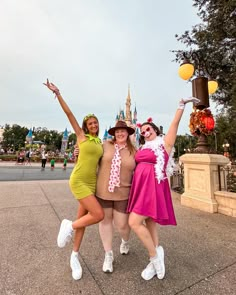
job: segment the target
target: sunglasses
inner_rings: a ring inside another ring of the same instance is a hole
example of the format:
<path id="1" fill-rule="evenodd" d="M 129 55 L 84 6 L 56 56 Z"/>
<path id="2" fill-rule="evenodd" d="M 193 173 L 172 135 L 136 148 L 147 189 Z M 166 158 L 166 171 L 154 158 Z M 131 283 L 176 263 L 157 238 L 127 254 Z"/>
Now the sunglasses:
<path id="1" fill-rule="evenodd" d="M 141 132 L 141 135 L 144 136 L 146 132 L 149 132 L 150 131 L 150 127 L 147 127 L 146 130 Z"/>

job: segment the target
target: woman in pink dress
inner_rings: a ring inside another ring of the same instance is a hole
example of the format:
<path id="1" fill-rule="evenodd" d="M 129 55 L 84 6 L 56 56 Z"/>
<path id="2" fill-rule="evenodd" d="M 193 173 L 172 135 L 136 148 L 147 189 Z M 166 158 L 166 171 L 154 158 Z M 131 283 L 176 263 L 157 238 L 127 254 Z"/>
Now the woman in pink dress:
<path id="1" fill-rule="evenodd" d="M 179 123 L 183 113 L 186 103 L 191 102 L 196 103 L 200 101 L 197 98 L 192 97 L 181 100 L 174 118 L 166 135 L 162 136 L 157 126 L 150 119 L 146 122 L 140 125 L 141 133 L 140 139 L 141 147 L 136 153 L 135 158 L 137 165 L 134 174 L 130 194 L 127 211 L 130 212 L 129 221 L 130 226 L 142 242 L 149 253 L 150 262 L 144 270 L 141 275 L 143 279 L 148 280 L 157 275 L 158 279 L 163 279 L 165 275 L 164 252 L 163 247 L 159 245 L 157 229 L 157 222 L 161 225 L 176 225 L 176 221 L 174 212 L 168 180 L 168 176 L 172 174 L 174 164 L 172 156 L 174 151 L 173 148 L 176 138 Z"/>

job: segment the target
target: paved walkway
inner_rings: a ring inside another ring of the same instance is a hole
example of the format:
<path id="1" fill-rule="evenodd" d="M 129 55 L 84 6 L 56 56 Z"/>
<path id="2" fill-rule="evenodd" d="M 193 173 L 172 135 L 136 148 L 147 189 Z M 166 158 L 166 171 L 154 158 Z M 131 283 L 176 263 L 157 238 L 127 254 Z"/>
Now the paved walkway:
<path id="1" fill-rule="evenodd" d="M 154 277 L 151 281 L 145 281 L 141 278 L 140 273 L 147 263 L 147 254 L 139 241 L 133 233 L 130 237 L 131 251 L 126 257 L 119 254 L 120 240 L 116 232 L 114 240 L 114 252 L 115 256 L 114 271 L 111 275 L 102 272 L 103 252 L 97 225 L 87 228 L 80 252 L 80 259 L 83 269 L 83 278 L 79 281 L 73 281 L 69 265 L 69 258 L 71 250 L 71 244 L 60 250 L 56 244 L 56 239 L 61 220 L 65 218 L 73 219 L 76 214 L 77 203 L 70 193 L 67 180 L 52 181 L 0 182 L 0 295 L 64 295 L 75 294 L 108 295 L 115 294 L 134 295 L 179 294 L 183 295 L 196 294 L 218 294 L 231 295 L 236 293 L 236 219 L 231 217 L 218 214 L 210 214 L 181 206 L 177 196 L 173 195 L 174 204 L 178 223 L 178 227 L 160 227 L 160 241 L 165 250 L 166 274 L 165 279 L 161 281 Z"/>
<path id="2" fill-rule="evenodd" d="M 26 163 L 20 164 L 22 163 L 18 163 L 15 161 L 2 161 L 0 158 L 0 167 L 27 167 L 40 168 L 41 166 L 41 162 L 30 162 L 29 164 L 25 162 Z M 63 164 L 62 162 L 56 162 L 55 164 L 55 168 L 62 168 Z M 67 167 L 74 167 L 74 163 L 68 162 L 67 165 Z M 50 167 L 50 163 L 51 162 L 47 161 L 46 166 L 48 168 Z"/>

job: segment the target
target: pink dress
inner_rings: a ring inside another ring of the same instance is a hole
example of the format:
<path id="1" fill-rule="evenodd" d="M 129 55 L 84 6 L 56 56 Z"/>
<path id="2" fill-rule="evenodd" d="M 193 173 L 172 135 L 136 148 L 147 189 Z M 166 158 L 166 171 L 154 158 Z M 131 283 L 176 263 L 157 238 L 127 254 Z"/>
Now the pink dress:
<path id="1" fill-rule="evenodd" d="M 162 225 L 176 225 L 176 222 L 169 185 L 168 179 L 166 175 L 166 167 L 168 162 L 169 156 L 162 145 L 163 165 L 163 178 L 159 182 L 157 179 L 155 169 L 155 164 L 158 163 L 158 158 L 155 154 L 154 151 L 148 148 L 138 150 L 135 156 L 135 158 L 137 165 L 134 174 L 132 182 L 127 210 L 127 212 L 134 212 L 140 215 L 150 217 L 153 221 Z"/>

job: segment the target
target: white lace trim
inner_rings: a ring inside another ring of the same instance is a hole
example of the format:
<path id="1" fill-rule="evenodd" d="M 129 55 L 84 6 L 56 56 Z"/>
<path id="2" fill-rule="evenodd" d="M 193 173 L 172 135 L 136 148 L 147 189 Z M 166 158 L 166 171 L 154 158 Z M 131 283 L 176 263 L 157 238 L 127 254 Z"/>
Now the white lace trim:
<path id="1" fill-rule="evenodd" d="M 145 144 L 140 148 L 143 149 L 151 149 L 154 153 L 156 157 L 155 172 L 157 181 L 159 183 L 166 178 L 170 176 L 173 174 L 175 164 L 174 161 L 173 156 L 174 152 L 174 148 L 172 148 L 171 152 L 170 152 L 168 161 L 165 172 L 164 169 L 165 162 L 164 153 L 164 137 L 162 136 L 157 136 L 154 140 L 150 141 L 146 141 Z M 166 172 L 167 177 L 165 175 Z"/>

